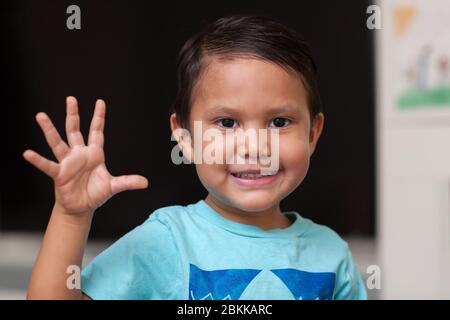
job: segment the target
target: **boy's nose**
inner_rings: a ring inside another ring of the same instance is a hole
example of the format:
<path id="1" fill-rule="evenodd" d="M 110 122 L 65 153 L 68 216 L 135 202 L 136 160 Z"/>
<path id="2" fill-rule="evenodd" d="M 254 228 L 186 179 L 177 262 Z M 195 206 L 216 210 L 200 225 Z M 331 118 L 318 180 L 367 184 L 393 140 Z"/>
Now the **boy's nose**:
<path id="1" fill-rule="evenodd" d="M 236 152 L 238 156 L 249 161 L 257 162 L 258 158 L 267 157 L 271 157 L 271 140 L 267 130 L 263 131 L 258 130 L 255 135 L 247 135 L 242 139 L 237 139 L 242 143 L 238 143 Z"/>

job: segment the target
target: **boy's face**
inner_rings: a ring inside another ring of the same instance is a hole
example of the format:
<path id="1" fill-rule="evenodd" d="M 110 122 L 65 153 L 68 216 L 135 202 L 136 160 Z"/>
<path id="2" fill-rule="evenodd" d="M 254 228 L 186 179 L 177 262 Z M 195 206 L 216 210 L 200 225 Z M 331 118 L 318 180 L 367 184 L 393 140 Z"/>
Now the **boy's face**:
<path id="1" fill-rule="evenodd" d="M 193 137 L 194 121 L 201 121 L 202 130 L 214 129 L 224 136 L 228 133 L 239 128 L 244 130 L 253 129 L 257 131 L 261 129 L 273 130 L 278 128 L 279 140 L 279 170 L 274 176 L 249 181 L 249 176 L 236 177 L 235 174 L 270 166 L 258 160 L 256 164 L 240 164 L 234 163 L 214 164 L 196 164 L 197 173 L 203 185 L 213 197 L 224 205 L 247 212 L 263 211 L 278 206 L 280 201 L 292 192 L 305 178 L 309 165 L 309 161 L 323 127 L 323 113 L 317 116 L 312 127 L 307 102 L 307 93 L 300 78 L 271 62 L 252 58 L 238 58 L 226 61 L 212 58 L 200 77 L 194 90 L 190 115 L 190 130 Z M 236 157 L 244 158 L 248 161 L 250 156 L 249 149 L 254 148 L 269 150 L 273 154 L 270 132 L 266 144 L 256 144 L 244 143 L 245 151 L 233 148 Z M 171 120 L 172 130 L 179 127 L 173 114 Z M 220 144 L 225 156 L 228 146 Z M 209 143 L 218 142 L 202 142 L 203 151 Z M 185 144 L 181 146 L 185 151 L 189 146 Z"/>

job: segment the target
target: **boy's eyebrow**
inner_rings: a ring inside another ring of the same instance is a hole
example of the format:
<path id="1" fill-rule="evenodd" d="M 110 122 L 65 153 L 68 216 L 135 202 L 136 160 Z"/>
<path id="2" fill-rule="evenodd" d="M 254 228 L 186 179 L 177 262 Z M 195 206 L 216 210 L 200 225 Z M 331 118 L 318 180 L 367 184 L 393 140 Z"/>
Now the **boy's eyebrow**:
<path id="1" fill-rule="evenodd" d="M 220 105 L 216 105 L 206 110 L 207 115 L 208 114 L 210 114 L 223 113 L 232 115 L 240 113 L 238 109 L 233 108 L 225 106 Z"/>
<path id="2" fill-rule="evenodd" d="M 242 108 L 234 108 L 221 105 L 216 105 L 205 111 L 208 114 L 212 114 L 221 113 L 233 115 L 237 115 L 241 113 L 242 112 Z M 273 107 L 267 110 L 266 114 L 276 114 L 286 112 L 293 112 L 297 111 L 297 107 L 296 107 L 291 104 L 285 104 L 279 106 Z"/>
<path id="3" fill-rule="evenodd" d="M 269 109 L 267 113 L 274 114 L 286 112 L 295 112 L 299 110 L 299 109 L 298 105 L 297 107 L 291 104 L 285 104 L 283 105 L 274 107 Z"/>

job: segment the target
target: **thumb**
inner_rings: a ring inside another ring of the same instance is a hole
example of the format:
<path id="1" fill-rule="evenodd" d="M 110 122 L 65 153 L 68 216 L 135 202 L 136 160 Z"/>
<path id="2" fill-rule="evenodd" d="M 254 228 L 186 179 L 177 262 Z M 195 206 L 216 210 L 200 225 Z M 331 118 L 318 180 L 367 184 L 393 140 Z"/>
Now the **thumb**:
<path id="1" fill-rule="evenodd" d="M 123 191 L 130 190 L 142 189 L 147 188 L 148 184 L 148 180 L 144 177 L 139 175 L 121 175 L 123 176 L 113 177 L 111 181 L 111 189 L 113 194 L 115 194 Z"/>

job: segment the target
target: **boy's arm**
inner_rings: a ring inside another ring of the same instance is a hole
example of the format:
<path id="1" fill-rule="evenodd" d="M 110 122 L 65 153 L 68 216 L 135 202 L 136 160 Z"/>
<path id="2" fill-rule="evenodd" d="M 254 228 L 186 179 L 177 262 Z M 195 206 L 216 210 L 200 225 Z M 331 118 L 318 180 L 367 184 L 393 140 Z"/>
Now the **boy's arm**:
<path id="1" fill-rule="evenodd" d="M 74 216 L 64 213 L 64 209 L 55 204 L 50 219 L 38 256 L 35 263 L 31 277 L 27 294 L 27 299 L 80 299 L 87 297 L 78 289 L 70 289 L 67 285 L 67 280 L 69 276 L 67 270 L 69 266 L 74 265 L 81 268 L 82 260 L 84 249 L 89 232 L 94 211 L 82 213 L 78 216 Z"/>
<path id="2" fill-rule="evenodd" d="M 75 98 L 67 97 L 66 133 L 68 144 L 62 140 L 58 132 L 47 115 L 43 113 L 37 113 L 36 118 L 58 162 L 51 161 L 31 150 L 25 151 L 23 155 L 26 160 L 53 179 L 55 188 L 55 203 L 45 235 L 31 277 L 27 294 L 28 299 L 77 299 L 88 298 L 78 289 L 72 289 L 67 288 L 68 267 L 73 265 L 80 267 L 94 212 L 100 206 L 115 194 L 127 190 L 147 188 L 148 183 L 146 178 L 138 175 L 112 176 L 106 168 L 103 148 L 104 142 L 103 130 L 105 122 L 105 104 L 101 99 L 97 101 L 89 132 L 88 142 L 86 145 L 79 129 L 80 125 L 77 102 Z"/>

